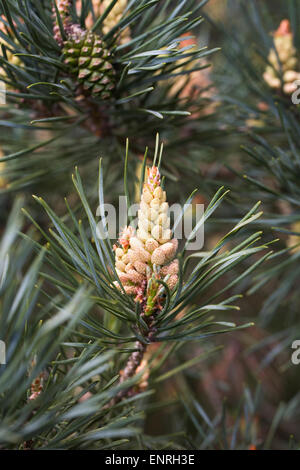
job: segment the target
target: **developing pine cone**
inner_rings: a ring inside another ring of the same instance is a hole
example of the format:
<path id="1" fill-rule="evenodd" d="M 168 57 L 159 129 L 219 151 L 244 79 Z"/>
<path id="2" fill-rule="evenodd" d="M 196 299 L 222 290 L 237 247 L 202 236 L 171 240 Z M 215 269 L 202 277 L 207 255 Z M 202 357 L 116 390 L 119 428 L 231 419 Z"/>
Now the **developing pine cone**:
<path id="1" fill-rule="evenodd" d="M 65 34 L 67 39 L 63 40 L 60 33 L 59 26 L 55 23 L 54 30 L 55 39 L 62 46 L 64 58 L 64 62 L 68 67 L 69 74 L 75 77 L 82 86 L 84 91 L 91 95 L 104 99 L 110 98 L 115 85 L 115 72 L 111 62 L 112 58 L 101 37 L 93 32 L 84 30 L 77 24 L 73 24 L 69 15 L 71 0 L 61 0 L 58 4 L 58 8 L 63 24 Z"/>

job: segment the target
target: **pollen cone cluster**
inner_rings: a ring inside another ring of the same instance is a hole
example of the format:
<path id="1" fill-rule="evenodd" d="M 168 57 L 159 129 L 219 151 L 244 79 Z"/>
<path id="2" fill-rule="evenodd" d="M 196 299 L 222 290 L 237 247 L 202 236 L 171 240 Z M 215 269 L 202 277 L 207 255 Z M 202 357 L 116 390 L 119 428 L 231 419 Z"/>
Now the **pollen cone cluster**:
<path id="1" fill-rule="evenodd" d="M 111 55 L 104 45 L 102 40 L 98 35 L 84 31 L 74 25 L 69 31 L 68 40 L 64 42 L 63 51 L 65 64 L 68 65 L 70 73 L 77 77 L 77 81 L 83 85 L 83 89 L 90 92 L 90 94 L 99 96 L 102 99 L 108 99 L 111 95 L 111 93 L 114 88 L 114 80 L 115 74 L 111 62 Z"/>
<path id="2" fill-rule="evenodd" d="M 56 14 L 55 18 L 54 34 L 56 40 L 63 50 L 64 58 L 64 62 L 68 68 L 68 72 L 76 78 L 78 83 L 82 85 L 84 91 L 90 95 L 98 97 L 102 99 L 109 99 L 115 86 L 115 72 L 111 62 L 112 58 L 101 37 L 93 32 L 84 30 L 77 24 L 73 24 L 69 15 L 71 0 L 60 0 L 58 3 L 58 8 L 63 24 L 64 32 L 67 39 L 62 39 L 59 27 L 56 21 Z"/>
<path id="3" fill-rule="evenodd" d="M 108 33 L 119 23 L 128 4 L 128 0 L 119 0 L 114 6 L 107 16 L 104 20 L 103 25 L 103 33 L 104 35 Z M 131 37 L 130 36 L 130 29 L 131 28 L 127 27 L 121 31 L 119 36 L 119 40 L 120 44 L 124 44 L 130 41 Z M 100 13 L 104 13 L 104 12 L 110 4 L 112 0 L 103 0 L 100 4 Z"/>
<path id="4" fill-rule="evenodd" d="M 0 38 L 0 47 L 2 44 L 7 47 L 6 48 L 7 61 L 12 65 L 19 67 L 23 64 L 19 56 L 14 55 L 14 53 L 8 48 L 11 48 L 10 44 L 8 44 L 1 36 Z M 0 23 L 0 31 L 6 34 L 8 33 L 6 32 L 11 30 L 7 29 L 4 23 Z M 7 21 L 5 16 L 1 15 L 1 17 L 3 21 Z M 4 72 L 3 71 L 2 67 L 0 67 L 0 73 Z M 1 46 L 0 49 L 1 51 Z"/>
<path id="5" fill-rule="evenodd" d="M 169 206 L 166 200 L 166 194 L 161 187 L 160 176 L 158 168 L 154 166 L 148 170 L 147 180 L 144 184 L 138 215 L 138 227 L 136 233 L 132 227 L 126 227 L 121 233 L 118 246 L 115 246 L 115 265 L 121 283 L 126 293 L 135 296 L 135 300 L 140 302 L 145 315 L 150 315 L 163 308 L 164 288 L 160 281 L 164 281 L 171 291 L 176 285 L 178 280 L 178 261 L 174 259 L 178 245 L 177 239 L 172 238 L 168 213 Z M 115 285 L 120 288 L 119 284 L 116 280 Z"/>
<path id="6" fill-rule="evenodd" d="M 293 93 L 297 89 L 297 85 L 293 82 L 300 79 L 300 73 L 297 71 L 298 67 L 298 60 L 296 54 L 296 50 L 293 44 L 293 35 L 291 31 L 289 20 L 286 19 L 281 21 L 280 25 L 274 34 L 274 44 L 276 51 L 272 49 L 269 54 L 268 59 L 271 65 L 267 66 L 263 76 L 265 81 L 271 88 L 280 89 L 282 85 L 279 75 L 282 70 L 283 92 L 287 94 Z"/>

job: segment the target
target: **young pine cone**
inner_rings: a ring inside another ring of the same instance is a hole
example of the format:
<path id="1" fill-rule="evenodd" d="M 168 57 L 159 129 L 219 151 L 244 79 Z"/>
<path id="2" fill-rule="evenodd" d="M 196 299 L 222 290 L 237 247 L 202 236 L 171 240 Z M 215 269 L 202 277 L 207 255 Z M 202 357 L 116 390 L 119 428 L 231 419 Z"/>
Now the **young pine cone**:
<path id="1" fill-rule="evenodd" d="M 90 31 L 86 31 L 77 24 L 73 24 L 69 13 L 71 4 L 71 0 L 60 0 L 58 3 L 58 8 L 63 24 L 64 31 L 67 38 L 66 40 L 62 39 L 55 12 L 54 37 L 63 50 L 64 62 L 67 65 L 69 74 L 74 76 L 88 94 L 103 99 L 110 99 L 115 85 L 115 71 L 111 62 L 112 58 L 111 54 L 104 44 L 100 36 Z"/>
<path id="2" fill-rule="evenodd" d="M 110 62 L 111 56 L 109 52 L 105 47 L 102 40 L 98 35 L 80 30 L 74 25 L 69 31 L 68 40 L 64 42 L 63 50 L 64 56 L 64 62 L 68 65 L 70 73 L 76 77 L 78 82 L 83 85 L 83 89 L 93 95 L 98 96 L 102 99 L 109 99 L 115 85 L 114 81 L 115 75 L 113 67 Z"/>

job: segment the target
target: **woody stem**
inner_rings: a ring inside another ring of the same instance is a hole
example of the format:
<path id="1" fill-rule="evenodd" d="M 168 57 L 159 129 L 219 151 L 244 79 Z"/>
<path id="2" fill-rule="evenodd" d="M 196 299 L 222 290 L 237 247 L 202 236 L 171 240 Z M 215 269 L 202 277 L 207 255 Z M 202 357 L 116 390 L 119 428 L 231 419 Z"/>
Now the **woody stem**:
<path id="1" fill-rule="evenodd" d="M 133 376 L 134 376 L 135 373 L 138 367 L 141 363 L 147 346 L 139 341 L 136 341 L 135 346 L 137 350 L 132 353 L 129 358 L 127 362 L 126 366 L 120 379 L 120 383 L 122 383 Z"/>

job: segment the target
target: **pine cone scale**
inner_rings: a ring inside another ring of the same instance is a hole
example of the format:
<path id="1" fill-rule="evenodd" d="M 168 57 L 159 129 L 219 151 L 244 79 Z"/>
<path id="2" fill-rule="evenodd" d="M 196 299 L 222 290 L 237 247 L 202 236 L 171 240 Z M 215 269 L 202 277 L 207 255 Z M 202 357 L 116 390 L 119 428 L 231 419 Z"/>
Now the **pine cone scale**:
<path id="1" fill-rule="evenodd" d="M 77 77 L 78 81 L 83 85 L 84 90 L 89 91 L 91 94 L 100 96 L 103 100 L 109 98 L 114 87 L 114 78 L 115 76 L 113 67 L 110 61 L 111 56 L 108 51 L 104 48 L 102 39 L 88 31 L 79 37 L 74 37 L 65 42 L 63 50 L 64 56 L 64 61 L 70 68 L 70 72 Z"/>

